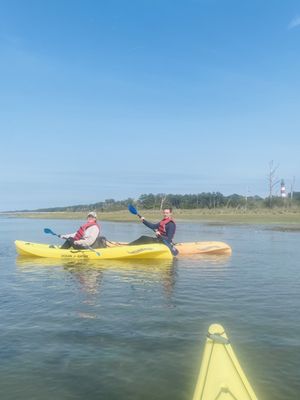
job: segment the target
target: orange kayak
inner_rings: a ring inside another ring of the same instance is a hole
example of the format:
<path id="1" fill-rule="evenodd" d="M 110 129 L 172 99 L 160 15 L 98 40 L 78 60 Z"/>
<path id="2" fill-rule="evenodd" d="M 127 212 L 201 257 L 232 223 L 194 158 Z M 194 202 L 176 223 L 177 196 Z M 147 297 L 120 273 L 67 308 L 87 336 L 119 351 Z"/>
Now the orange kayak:
<path id="1" fill-rule="evenodd" d="M 188 242 L 176 243 L 174 247 L 177 249 L 179 253 L 178 256 L 182 256 L 201 255 L 201 254 L 206 255 L 231 255 L 232 251 L 231 247 L 227 244 L 223 242 L 215 241 L 199 241 L 197 242 Z M 108 246 L 111 247 L 123 245 L 129 244 L 124 242 L 120 243 L 118 242 L 107 242 Z"/>

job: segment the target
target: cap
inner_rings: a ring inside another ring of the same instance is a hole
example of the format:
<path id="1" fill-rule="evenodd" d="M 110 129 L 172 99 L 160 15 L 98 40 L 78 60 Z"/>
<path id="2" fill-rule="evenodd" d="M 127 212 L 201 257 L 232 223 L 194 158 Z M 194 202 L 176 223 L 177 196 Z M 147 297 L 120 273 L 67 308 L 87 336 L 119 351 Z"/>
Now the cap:
<path id="1" fill-rule="evenodd" d="M 97 219 L 97 215 L 96 212 L 92 211 L 93 212 L 89 212 L 87 216 L 87 217 L 91 216 L 95 218 L 96 219 Z"/>

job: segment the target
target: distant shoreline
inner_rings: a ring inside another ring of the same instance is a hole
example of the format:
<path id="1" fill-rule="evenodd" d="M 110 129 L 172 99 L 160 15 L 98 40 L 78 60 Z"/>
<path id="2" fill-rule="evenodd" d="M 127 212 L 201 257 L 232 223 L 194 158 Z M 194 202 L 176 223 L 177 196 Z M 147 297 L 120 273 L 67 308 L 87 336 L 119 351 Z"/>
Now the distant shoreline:
<path id="1" fill-rule="evenodd" d="M 179 222 L 187 221 L 192 222 L 198 222 L 213 225 L 251 225 L 255 224 L 262 225 L 269 225 L 276 229 L 294 231 L 300 231 L 300 210 L 296 209 L 263 209 L 247 210 L 217 209 L 212 210 L 204 209 L 198 209 L 194 210 L 186 209 L 174 210 L 174 219 Z M 7 216 L 13 218 L 44 219 L 74 219 L 85 220 L 86 216 L 86 212 L 14 212 L 10 213 L 1 213 L 0 215 Z M 97 211 L 99 221 L 123 222 L 138 222 L 138 220 L 126 210 L 121 211 L 107 212 Z M 161 217 L 161 212 L 158 210 L 139 210 L 139 212 L 151 221 L 158 221 Z"/>

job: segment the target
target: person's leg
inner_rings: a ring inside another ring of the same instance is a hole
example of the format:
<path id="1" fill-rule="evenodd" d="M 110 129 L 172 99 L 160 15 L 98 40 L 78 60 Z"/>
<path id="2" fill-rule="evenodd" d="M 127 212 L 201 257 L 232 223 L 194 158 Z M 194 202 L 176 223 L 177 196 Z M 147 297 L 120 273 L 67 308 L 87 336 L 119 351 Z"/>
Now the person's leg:
<path id="1" fill-rule="evenodd" d="M 73 243 L 72 248 L 76 250 L 80 250 L 87 249 L 85 246 L 81 245 L 77 245 Z"/>
<path id="2" fill-rule="evenodd" d="M 68 238 L 63 244 L 60 248 L 63 249 L 68 249 L 73 246 L 73 238 Z"/>
<path id="3" fill-rule="evenodd" d="M 147 244 L 154 243 L 158 243 L 158 239 L 156 238 L 143 235 L 144 236 L 142 236 L 134 241 L 130 242 L 128 245 L 132 246 L 133 245 Z"/>
<path id="4" fill-rule="evenodd" d="M 61 247 L 61 249 L 67 249 L 72 248 L 78 250 L 85 249 L 85 247 L 81 245 L 75 245 L 74 242 L 74 238 L 68 238 L 65 242 Z"/>

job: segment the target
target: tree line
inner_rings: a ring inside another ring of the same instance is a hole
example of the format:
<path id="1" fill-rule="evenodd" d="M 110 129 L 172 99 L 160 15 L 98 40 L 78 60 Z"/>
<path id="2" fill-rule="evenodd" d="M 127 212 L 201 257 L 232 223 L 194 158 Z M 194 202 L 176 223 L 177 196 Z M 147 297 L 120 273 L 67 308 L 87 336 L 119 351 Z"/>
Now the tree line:
<path id="1" fill-rule="evenodd" d="M 285 208 L 290 207 L 300 207 L 300 192 L 293 192 L 292 197 L 289 193 L 285 199 L 278 196 L 273 196 L 270 202 L 270 197 L 264 198 L 257 196 L 245 196 L 234 194 L 226 196 L 219 192 L 211 192 L 197 194 L 165 194 L 161 193 L 157 194 L 142 194 L 137 200 L 130 198 L 123 200 L 107 199 L 103 201 L 91 204 L 79 205 L 75 205 L 66 207 L 44 208 L 35 211 L 52 212 L 58 211 L 71 212 L 87 211 L 93 209 L 101 211 L 120 211 L 126 209 L 129 204 L 133 204 L 142 209 L 162 209 L 168 207 L 172 207 L 176 209 L 210 209 L 210 210 L 223 208 L 240 209 L 249 209 L 264 208 L 281 207 Z"/>

